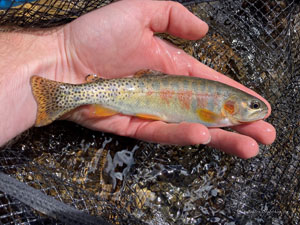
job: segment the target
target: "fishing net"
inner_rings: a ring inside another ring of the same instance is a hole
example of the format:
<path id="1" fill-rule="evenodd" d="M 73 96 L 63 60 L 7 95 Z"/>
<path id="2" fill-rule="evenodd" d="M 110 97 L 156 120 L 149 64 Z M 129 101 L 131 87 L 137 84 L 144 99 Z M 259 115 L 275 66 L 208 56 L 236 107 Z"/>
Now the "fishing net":
<path id="1" fill-rule="evenodd" d="M 278 139 L 270 146 L 260 146 L 260 154 L 253 159 L 244 160 L 224 154 L 214 149 L 203 146 L 176 147 L 145 143 L 140 141 L 89 130 L 75 124 L 62 121 L 56 122 L 46 127 L 30 129 L 2 148 L 0 152 L 0 171 L 27 185 L 23 186 L 4 177 L 7 184 L 18 184 L 18 190 L 22 189 L 21 194 L 6 185 L 0 185 L 0 224 L 55 224 L 74 223 L 72 219 L 79 215 L 85 221 L 105 221 L 114 224 L 300 224 L 300 128 L 300 57 L 299 53 L 300 39 L 300 6 L 296 0 L 287 0 L 265 1 L 261 0 L 195 1 L 181 0 L 182 4 L 209 24 L 210 30 L 206 37 L 198 41 L 187 41 L 163 34 L 159 34 L 161 38 L 168 40 L 180 47 L 200 61 L 238 81 L 259 93 L 271 103 L 273 111 L 268 121 L 276 127 Z M 112 1 L 56 0 L 20 1 L 0 1 L 0 25 L 7 27 L 46 27 L 64 24 L 83 14 L 107 4 Z M 25 187 L 32 186 L 34 190 Z"/>
<path id="2" fill-rule="evenodd" d="M 32 0 L 0 0 L 0 25 L 10 26 L 35 27 L 47 27 L 64 24 L 78 17 L 83 14 L 106 5 L 114 0 L 100 0 L 98 1 L 94 0 L 90 1 L 80 0 L 40 0 L 36 1 Z"/>

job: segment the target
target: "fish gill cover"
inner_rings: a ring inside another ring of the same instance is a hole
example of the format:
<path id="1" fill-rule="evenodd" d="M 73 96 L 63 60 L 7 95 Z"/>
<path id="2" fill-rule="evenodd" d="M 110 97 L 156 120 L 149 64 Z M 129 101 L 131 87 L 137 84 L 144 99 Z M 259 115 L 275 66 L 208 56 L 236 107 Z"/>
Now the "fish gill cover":
<path id="1" fill-rule="evenodd" d="M 296 0 L 265 1 L 261 0 L 195 1 L 180 0 L 186 7 L 209 24 L 210 30 L 207 36 L 199 41 L 187 41 L 163 34 L 159 34 L 163 38 L 169 40 L 202 62 L 262 94 L 272 104 L 273 112 L 268 120 L 276 127 L 278 138 L 271 146 L 260 146 L 260 155 L 250 160 L 242 160 L 222 153 L 209 147 L 199 146 L 177 147 L 151 144 L 131 139 L 93 131 L 68 122 L 60 121 L 43 128 L 31 128 L 0 150 L 0 171 L 7 174 L 56 199 L 63 204 L 67 204 L 90 215 L 100 217 L 114 224 L 213 224 L 300 224 L 300 96 L 300 57 L 299 53 L 300 39 L 300 7 Z M 7 10 L 1 3 L 10 1 L 1 1 L 0 22 L 1 26 L 23 29 L 30 27 L 48 27 L 64 24 L 87 12 L 107 4 L 112 1 L 58 0 L 41 0 L 37 1 L 12 1 Z M 66 222 L 71 214 L 65 213 L 66 217 L 63 221 L 41 208 L 34 208 L 30 201 L 38 201 L 34 198 L 25 200 L 11 193 L 0 192 L 0 224 L 61 224 Z"/>

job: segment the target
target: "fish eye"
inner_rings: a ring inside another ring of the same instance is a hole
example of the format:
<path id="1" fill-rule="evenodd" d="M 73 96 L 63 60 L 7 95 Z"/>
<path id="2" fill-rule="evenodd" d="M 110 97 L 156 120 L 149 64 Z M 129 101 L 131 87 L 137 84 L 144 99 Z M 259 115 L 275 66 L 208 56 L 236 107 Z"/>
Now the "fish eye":
<path id="1" fill-rule="evenodd" d="M 250 108 L 253 109 L 259 109 L 261 106 L 260 102 L 256 100 L 254 100 L 250 102 Z"/>

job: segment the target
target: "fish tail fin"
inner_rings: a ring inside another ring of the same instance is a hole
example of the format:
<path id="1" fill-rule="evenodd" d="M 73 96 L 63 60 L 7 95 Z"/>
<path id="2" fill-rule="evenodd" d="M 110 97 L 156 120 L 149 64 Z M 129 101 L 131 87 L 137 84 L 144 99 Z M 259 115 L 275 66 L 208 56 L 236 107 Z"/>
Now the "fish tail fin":
<path id="1" fill-rule="evenodd" d="M 35 123 L 36 127 L 44 126 L 49 124 L 74 108 L 74 106 L 71 106 L 64 101 L 64 96 L 66 95 L 65 88 L 59 88 L 63 85 L 66 87 L 70 84 L 64 84 L 63 83 L 50 80 L 37 76 L 32 76 L 30 81 L 32 89 L 32 92 L 37 103 L 38 108 L 37 111 L 37 115 Z"/>

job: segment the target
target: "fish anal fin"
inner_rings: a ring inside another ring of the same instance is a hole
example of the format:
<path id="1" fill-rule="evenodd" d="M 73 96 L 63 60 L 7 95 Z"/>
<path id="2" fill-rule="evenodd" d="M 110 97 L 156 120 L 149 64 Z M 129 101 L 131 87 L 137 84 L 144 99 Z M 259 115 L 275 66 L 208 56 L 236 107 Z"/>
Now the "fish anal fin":
<path id="1" fill-rule="evenodd" d="M 146 114 L 139 113 L 135 115 L 136 117 L 149 120 L 161 120 L 163 119 L 155 115 L 147 114 Z"/>
<path id="2" fill-rule="evenodd" d="M 197 109 L 197 113 L 200 119 L 203 121 L 208 123 L 212 123 L 217 122 L 220 118 L 221 117 L 217 114 L 209 110 L 200 108 L 201 109 Z"/>
<path id="3" fill-rule="evenodd" d="M 93 115 L 101 117 L 106 117 L 115 115 L 119 113 L 119 112 L 106 108 L 100 105 L 95 105 L 97 104 L 91 106 L 93 106 L 92 113 L 93 111 Z"/>

